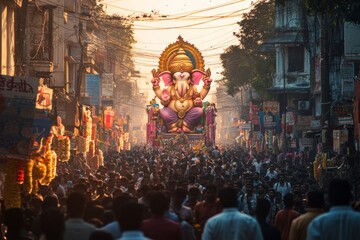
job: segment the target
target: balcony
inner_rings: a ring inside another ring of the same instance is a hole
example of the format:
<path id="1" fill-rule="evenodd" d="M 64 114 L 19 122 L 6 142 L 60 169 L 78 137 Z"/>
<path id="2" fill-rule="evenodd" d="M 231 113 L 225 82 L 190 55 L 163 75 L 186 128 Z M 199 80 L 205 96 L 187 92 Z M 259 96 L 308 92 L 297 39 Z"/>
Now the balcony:
<path id="1" fill-rule="evenodd" d="M 33 68 L 35 72 L 40 73 L 47 73 L 49 74 L 54 72 L 54 69 L 53 62 L 47 61 L 31 61 L 31 65 Z"/>
<path id="2" fill-rule="evenodd" d="M 288 91 L 297 91 L 303 92 L 301 91 L 306 91 L 306 92 L 310 90 L 310 74 L 308 73 L 293 72 L 285 74 L 285 90 Z M 275 74 L 275 75 L 273 79 L 273 86 L 270 90 L 278 91 L 283 90 L 284 90 L 284 83 L 283 78 L 284 80 L 284 75 L 282 74 Z"/>

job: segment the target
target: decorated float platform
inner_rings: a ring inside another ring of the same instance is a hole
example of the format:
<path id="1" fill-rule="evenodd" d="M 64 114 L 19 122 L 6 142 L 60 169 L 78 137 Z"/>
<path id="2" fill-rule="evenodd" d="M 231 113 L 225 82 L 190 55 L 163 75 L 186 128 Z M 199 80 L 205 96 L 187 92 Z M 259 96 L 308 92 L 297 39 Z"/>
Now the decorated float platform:
<path id="1" fill-rule="evenodd" d="M 205 65 L 204 60 L 200 52 L 194 45 L 186 42 L 180 35 L 176 42 L 169 44 L 165 49 L 160 56 L 158 68 L 152 70 L 153 78 L 151 81 L 155 95 L 146 108 L 148 119 L 146 128 L 147 144 L 152 146 L 169 145 L 179 143 L 193 146 L 198 145 L 212 146 L 215 145 L 215 135 L 216 125 L 215 121 L 216 113 L 215 103 L 211 103 L 204 98 L 209 94 L 211 82 L 212 82 L 210 69 L 205 70 Z"/>

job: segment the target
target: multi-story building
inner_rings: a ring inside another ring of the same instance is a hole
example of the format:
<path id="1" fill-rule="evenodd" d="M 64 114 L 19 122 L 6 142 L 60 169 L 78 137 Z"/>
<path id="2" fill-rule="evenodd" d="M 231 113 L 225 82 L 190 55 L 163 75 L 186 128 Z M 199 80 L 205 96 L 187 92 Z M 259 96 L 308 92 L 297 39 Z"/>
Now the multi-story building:
<path id="1" fill-rule="evenodd" d="M 18 0 L 9 0 L 7 1 L 1 1 L 0 6 L 1 13 L 0 24 L 0 30 L 1 34 L 0 43 L 1 48 L 0 49 L 1 56 L 0 61 L 0 73 L 3 75 L 8 75 L 12 76 L 15 75 L 15 53 L 18 53 L 18 49 L 16 47 L 16 43 L 15 39 L 18 34 L 15 27 L 15 11 L 21 7 L 22 1 Z"/>
<path id="2" fill-rule="evenodd" d="M 241 118 L 240 114 L 241 108 L 241 104 L 240 93 L 233 97 L 226 93 L 226 86 L 222 85 L 218 85 L 216 89 L 216 107 L 217 111 L 216 124 L 216 142 L 221 144 L 234 143 L 237 136 L 239 136 L 240 132 L 238 124 Z"/>
<path id="3" fill-rule="evenodd" d="M 274 75 L 273 84 L 269 91 L 275 93 L 280 104 L 281 113 L 292 112 L 295 120 L 291 128 L 287 128 L 287 133 L 296 138 L 298 148 L 302 138 L 313 138 L 313 147 L 318 143 L 325 143 L 334 130 L 347 129 L 346 136 L 340 146 L 354 136 L 358 136 L 358 114 L 353 115 L 354 82 L 359 71 L 360 44 L 359 39 L 360 34 L 359 25 L 345 22 L 337 25 L 323 25 L 322 16 L 310 16 L 303 1 L 299 0 L 293 1 L 280 1 L 276 3 L 275 35 L 265 41 L 264 46 L 272 46 L 276 54 L 276 71 Z M 331 134 L 323 134 L 326 129 Z M 340 148 L 330 146 L 331 150 Z M 331 117 L 323 119 L 329 113 Z M 328 61 L 326 65 L 325 57 Z M 324 109 L 324 105 L 329 106 Z M 353 129 L 355 125 L 355 135 Z"/>

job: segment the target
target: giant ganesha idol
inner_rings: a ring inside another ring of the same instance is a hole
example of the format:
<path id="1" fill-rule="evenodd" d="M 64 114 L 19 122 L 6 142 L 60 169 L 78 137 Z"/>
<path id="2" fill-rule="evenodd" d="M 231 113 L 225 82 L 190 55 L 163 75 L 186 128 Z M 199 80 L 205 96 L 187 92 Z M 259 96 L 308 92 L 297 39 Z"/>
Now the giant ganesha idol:
<path id="1" fill-rule="evenodd" d="M 203 115 L 203 100 L 209 92 L 212 80 L 210 78 L 211 73 L 209 68 L 204 72 L 204 61 L 202 56 L 198 49 L 193 45 L 184 41 L 180 35 L 177 41 L 169 45 L 162 53 L 160 57 L 159 66 L 158 70 L 152 69 L 153 78 L 152 81 L 154 91 L 164 107 L 160 111 L 160 116 L 163 120 L 166 126 L 168 132 L 190 132 L 199 124 Z M 199 92 L 195 85 L 199 85 L 201 79 L 204 83 L 202 88 Z M 164 83 L 165 87 L 163 90 L 159 85 L 161 79 Z"/>

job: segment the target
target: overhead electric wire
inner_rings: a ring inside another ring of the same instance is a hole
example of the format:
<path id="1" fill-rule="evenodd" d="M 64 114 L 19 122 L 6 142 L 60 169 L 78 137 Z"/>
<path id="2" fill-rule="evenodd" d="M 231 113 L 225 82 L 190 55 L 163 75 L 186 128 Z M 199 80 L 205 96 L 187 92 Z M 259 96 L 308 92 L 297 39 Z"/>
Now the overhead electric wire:
<path id="1" fill-rule="evenodd" d="M 236 0 L 234 1 L 233 1 L 222 4 L 207 8 L 204 8 L 199 10 L 195 10 L 190 12 L 177 14 L 172 14 L 172 16 L 179 18 L 181 18 L 193 15 L 193 14 L 200 13 L 217 9 L 235 4 L 236 4 L 246 1 L 244 0 Z M 128 10 L 129 9 L 124 9 L 115 5 L 107 4 L 110 6 L 124 10 Z M 134 12 L 143 13 L 147 14 L 145 12 L 133 10 L 129 10 L 129 12 Z M 165 13 L 161 15 L 166 15 Z"/>
<path id="2" fill-rule="evenodd" d="M 211 19 L 200 23 L 196 23 L 189 25 L 180 26 L 168 28 L 150 27 L 146 26 L 146 29 L 142 29 L 138 27 L 133 26 L 133 22 L 130 31 L 153 30 L 159 30 L 179 28 L 204 29 L 224 28 L 231 25 L 233 25 L 236 23 L 227 24 L 223 24 L 220 26 L 215 26 L 200 28 L 193 27 L 196 26 L 215 21 L 226 18 L 232 18 L 237 17 L 235 14 L 250 8 L 250 7 L 245 8 L 228 13 L 228 16 L 220 15 L 215 16 L 211 17 L 202 17 L 202 19 Z M 143 58 L 142 62 L 144 67 L 156 67 L 158 63 L 158 59 L 159 55 L 161 54 L 162 50 L 156 50 L 156 53 L 152 50 L 135 47 L 135 42 L 131 48 L 130 56 L 134 58 Z M 225 48 L 229 47 L 228 43 L 234 42 L 234 39 L 230 39 L 227 41 L 220 41 L 212 46 L 201 50 L 203 57 L 207 59 L 207 65 L 217 64 L 222 62 L 215 59 L 221 55 L 215 54 L 207 55 L 206 52 L 214 51 L 218 49 Z M 175 15 L 171 18 L 166 18 L 166 20 L 180 20 L 183 22 L 188 21 L 195 18 L 188 17 L 197 13 L 204 12 L 216 9 L 221 6 L 225 6 L 234 4 L 243 1 L 232 1 L 227 3 L 213 7 L 203 9 L 183 14 Z M 128 27 L 120 27 L 110 24 L 103 23 L 107 28 L 111 30 L 115 30 L 120 28 L 124 29 Z M 116 42 L 114 38 L 114 40 L 110 40 L 110 43 L 117 45 L 118 47 L 122 46 L 121 43 Z M 104 43 L 99 37 L 94 43 L 100 45 Z M 79 20 L 81 18 L 81 21 L 94 21 L 91 19 L 83 19 L 85 18 L 79 16 Z M 59 25 L 69 31 L 77 32 L 73 29 L 69 28 Z M 134 65 L 140 61 L 133 59 Z M 153 22 L 153 19 L 146 19 L 151 23 Z M 129 48 L 124 49 L 124 51 L 128 53 Z M 209 61 L 211 56 L 215 58 L 211 61 Z M 154 59 L 157 61 L 152 64 Z M 206 42 L 211 42 L 211 40 L 207 40 Z M 243 13 L 238 15 L 243 16 Z M 146 62 L 146 60 L 150 61 L 152 62 Z M 196 38 L 203 37 L 201 36 Z"/>

